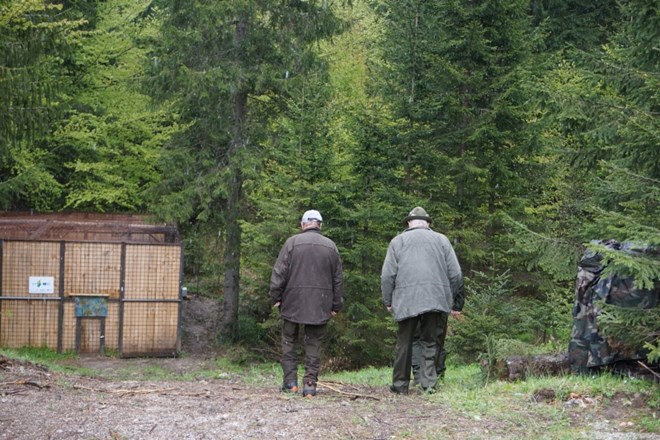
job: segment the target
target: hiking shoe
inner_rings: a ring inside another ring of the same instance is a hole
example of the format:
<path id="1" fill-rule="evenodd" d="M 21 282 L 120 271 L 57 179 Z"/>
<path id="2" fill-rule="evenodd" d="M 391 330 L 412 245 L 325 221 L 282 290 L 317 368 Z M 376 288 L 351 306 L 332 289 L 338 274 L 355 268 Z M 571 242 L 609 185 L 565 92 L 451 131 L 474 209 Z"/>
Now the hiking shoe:
<path id="1" fill-rule="evenodd" d="M 296 382 L 289 382 L 291 383 L 286 383 L 282 385 L 281 390 L 283 392 L 297 393 L 299 390 L 299 388 Z"/>
<path id="2" fill-rule="evenodd" d="M 312 382 L 306 382 L 303 388 L 303 397 L 313 397 L 315 396 L 317 392 L 316 388 L 316 384 Z"/>
<path id="3" fill-rule="evenodd" d="M 408 389 L 406 388 L 400 388 L 393 386 L 395 385 L 390 385 L 390 391 L 395 394 L 407 395 L 408 393 Z"/>

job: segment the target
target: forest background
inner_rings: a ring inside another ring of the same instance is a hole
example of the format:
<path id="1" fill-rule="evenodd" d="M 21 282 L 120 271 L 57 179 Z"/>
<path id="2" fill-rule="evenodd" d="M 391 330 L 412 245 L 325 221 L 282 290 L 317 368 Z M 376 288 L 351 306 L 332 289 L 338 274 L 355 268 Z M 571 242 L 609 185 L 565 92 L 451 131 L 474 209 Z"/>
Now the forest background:
<path id="1" fill-rule="evenodd" d="M 270 270 L 284 239 L 296 232 L 302 211 L 313 208 L 324 214 L 324 233 L 339 245 L 345 273 L 345 310 L 331 322 L 327 358 L 335 367 L 352 368 L 390 363 L 395 325 L 382 305 L 379 274 L 389 240 L 404 229 L 403 219 L 414 206 L 423 206 L 433 219 L 433 228 L 451 238 L 466 277 L 465 320 L 452 322 L 448 347 L 455 361 L 473 361 L 503 350 L 566 350 L 570 335 L 576 265 L 585 248 L 603 253 L 609 270 L 633 276 L 638 287 L 650 290 L 660 277 L 658 257 L 614 253 L 592 240 L 614 239 L 649 246 L 660 246 L 659 59 L 660 17 L 656 1 L 444 0 L 240 0 L 207 2 L 199 0 L 0 0 L 0 206 L 3 210 L 125 212 L 147 213 L 178 226 L 185 246 L 185 283 L 191 293 L 221 300 L 218 341 L 270 357 L 279 326 L 267 296 Z M 646 347 L 652 360 L 660 358 L 659 310 L 631 313 L 603 304 L 603 331 Z"/>

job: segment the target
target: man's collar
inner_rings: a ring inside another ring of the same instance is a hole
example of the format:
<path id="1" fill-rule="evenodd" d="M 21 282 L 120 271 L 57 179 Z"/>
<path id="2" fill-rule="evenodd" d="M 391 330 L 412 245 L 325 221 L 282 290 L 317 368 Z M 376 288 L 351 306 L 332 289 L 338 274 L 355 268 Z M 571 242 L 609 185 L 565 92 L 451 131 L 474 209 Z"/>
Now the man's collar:
<path id="1" fill-rule="evenodd" d="M 415 226 L 417 227 L 413 227 L 405 229 L 404 232 L 419 229 L 423 229 L 430 230 L 432 229 L 428 226 Z"/>

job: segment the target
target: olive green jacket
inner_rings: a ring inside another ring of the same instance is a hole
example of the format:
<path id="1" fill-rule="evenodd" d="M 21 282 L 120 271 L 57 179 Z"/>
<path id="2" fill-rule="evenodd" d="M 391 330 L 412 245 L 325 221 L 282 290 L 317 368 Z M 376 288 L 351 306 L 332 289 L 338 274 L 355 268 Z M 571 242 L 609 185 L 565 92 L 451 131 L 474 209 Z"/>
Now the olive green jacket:
<path id="1" fill-rule="evenodd" d="M 390 241 L 381 274 L 381 290 L 385 306 L 391 306 L 395 320 L 400 321 L 432 311 L 448 312 L 461 309 L 463 300 L 463 280 L 460 266 L 453 248 L 447 237 L 428 228 L 419 227 L 406 230 Z M 456 299 L 460 303 L 460 307 L 454 307 Z"/>

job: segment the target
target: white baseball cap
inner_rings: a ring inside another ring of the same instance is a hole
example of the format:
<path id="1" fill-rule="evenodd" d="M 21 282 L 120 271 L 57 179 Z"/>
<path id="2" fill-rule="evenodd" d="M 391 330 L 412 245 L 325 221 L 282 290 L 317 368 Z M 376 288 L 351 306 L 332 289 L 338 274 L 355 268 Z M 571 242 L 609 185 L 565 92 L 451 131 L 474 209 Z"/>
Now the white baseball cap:
<path id="1" fill-rule="evenodd" d="M 301 220 L 304 224 L 305 223 L 313 221 L 317 221 L 322 222 L 323 220 L 321 215 L 319 211 L 315 210 L 307 210 L 303 215 Z"/>

